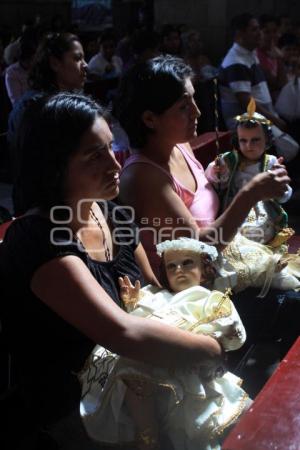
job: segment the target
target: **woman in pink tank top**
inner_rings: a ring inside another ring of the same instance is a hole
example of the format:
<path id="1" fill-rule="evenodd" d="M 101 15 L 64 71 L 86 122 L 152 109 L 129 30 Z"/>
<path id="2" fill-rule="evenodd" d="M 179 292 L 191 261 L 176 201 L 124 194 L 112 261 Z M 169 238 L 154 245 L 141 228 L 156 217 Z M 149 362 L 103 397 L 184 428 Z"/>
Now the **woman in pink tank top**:
<path id="1" fill-rule="evenodd" d="M 168 56 L 160 56 L 134 67 L 123 79 L 115 107 L 115 113 L 129 137 L 133 153 L 124 166 L 121 176 L 120 199 L 123 204 L 131 206 L 136 222 L 141 226 L 141 238 L 154 270 L 158 273 L 158 264 L 154 248 L 157 243 L 180 236 L 187 236 L 209 241 L 213 244 L 223 247 L 230 241 L 254 204 L 259 200 L 278 196 L 284 191 L 288 178 L 284 169 L 276 169 L 276 177 L 269 173 L 261 174 L 250 182 L 239 192 L 225 212 L 217 218 L 219 206 L 218 197 L 206 178 L 201 164 L 197 162 L 188 143 L 196 134 L 198 117 L 200 113 L 194 100 L 194 88 L 192 84 L 192 69 L 179 58 Z"/>

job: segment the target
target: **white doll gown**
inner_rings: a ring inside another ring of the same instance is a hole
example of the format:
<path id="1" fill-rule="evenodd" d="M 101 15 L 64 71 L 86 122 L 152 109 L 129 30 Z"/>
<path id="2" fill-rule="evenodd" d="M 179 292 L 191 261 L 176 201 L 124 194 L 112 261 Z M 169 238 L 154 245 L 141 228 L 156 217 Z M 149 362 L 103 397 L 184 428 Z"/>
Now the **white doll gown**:
<path id="1" fill-rule="evenodd" d="M 238 232 L 232 241 L 222 252 L 223 259 L 222 264 L 226 266 L 228 270 L 232 270 L 236 275 L 233 283 L 228 282 L 229 278 L 225 276 L 220 278 L 223 282 L 221 290 L 225 287 L 231 287 L 235 292 L 239 292 L 249 287 L 257 287 L 262 288 L 258 297 L 264 297 L 271 287 L 281 290 L 300 290 L 300 284 L 299 280 L 300 270 L 300 261 L 298 255 L 290 255 L 287 253 L 288 245 L 282 245 L 276 248 L 250 240 Z M 278 271 L 278 264 L 285 259 L 288 261 L 288 266 Z"/>
<path id="2" fill-rule="evenodd" d="M 261 287 L 260 297 L 264 297 L 270 288 L 285 290 L 293 289 L 298 291 L 300 287 L 299 276 L 300 270 L 299 259 L 289 256 L 290 260 L 288 266 L 278 271 L 278 263 L 287 256 L 288 245 L 281 245 L 275 248 L 271 243 L 277 233 L 274 221 L 271 217 L 264 201 L 259 201 L 250 211 L 244 222 L 240 227 L 239 231 L 222 253 L 223 258 L 219 268 L 225 272 L 215 282 L 215 288 L 222 290 L 226 287 L 231 287 L 236 293 L 250 287 Z M 237 192 L 256 175 L 261 171 L 261 162 L 249 165 L 241 165 L 235 173 L 233 181 L 233 192 Z M 215 161 L 209 164 L 205 172 L 207 178 L 216 188 L 227 189 L 231 173 L 226 163 L 221 159 L 225 171 L 219 176 L 214 172 Z M 292 196 L 292 188 L 287 185 L 286 193 L 277 201 L 284 204 Z M 266 170 L 270 170 L 277 162 L 277 158 L 269 154 Z M 233 273 L 237 274 L 234 278 Z"/>
<path id="3" fill-rule="evenodd" d="M 147 381 L 153 384 L 157 407 L 157 419 L 160 427 L 170 438 L 175 450 L 206 450 L 219 449 L 218 438 L 228 426 L 235 422 L 251 401 L 240 385 L 242 380 L 229 372 L 217 374 L 217 368 L 207 361 L 197 368 L 169 370 L 120 357 L 97 345 L 80 376 L 82 383 L 82 397 L 80 409 L 83 422 L 90 437 L 96 441 L 111 444 L 129 443 L 134 442 L 136 435 L 135 425 L 127 409 L 124 399 L 127 388 L 123 380 Z M 242 346 L 246 338 L 246 333 L 238 314 L 227 293 L 212 291 L 200 286 L 192 287 L 174 295 L 167 291 L 148 286 L 142 289 L 143 296 L 135 310 L 130 314 L 162 321 L 193 333 L 210 335 L 218 339 L 226 351 L 234 350 Z"/>

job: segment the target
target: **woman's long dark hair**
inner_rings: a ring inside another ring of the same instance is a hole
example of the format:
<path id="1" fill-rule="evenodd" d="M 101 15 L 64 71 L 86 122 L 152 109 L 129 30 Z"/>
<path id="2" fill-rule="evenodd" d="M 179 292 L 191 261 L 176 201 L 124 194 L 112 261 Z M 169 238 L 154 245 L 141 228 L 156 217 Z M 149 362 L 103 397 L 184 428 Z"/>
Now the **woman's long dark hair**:
<path id="1" fill-rule="evenodd" d="M 55 57 L 56 59 L 61 60 L 66 52 L 70 51 L 74 42 L 79 42 L 79 38 L 75 35 L 70 33 L 52 33 L 45 36 L 37 49 L 28 78 L 28 83 L 31 88 L 36 90 L 51 93 L 55 93 L 58 89 L 55 73 L 51 67 L 50 60 L 51 57 Z"/>
<path id="2" fill-rule="evenodd" d="M 144 111 L 149 110 L 156 114 L 161 114 L 172 106 L 183 95 L 186 79 L 193 77 L 193 70 L 180 58 L 167 55 L 154 58 L 133 67 L 124 77 L 121 83 L 117 97 L 115 101 L 113 113 L 118 119 L 128 135 L 132 146 L 138 148 L 143 147 L 151 130 L 143 123 L 142 116 Z"/>
<path id="3" fill-rule="evenodd" d="M 77 151 L 84 133 L 90 129 L 97 117 L 103 117 L 103 109 L 93 100 L 82 95 L 61 93 L 48 98 L 48 100 L 42 99 L 42 104 L 34 124 L 30 127 L 30 131 L 23 139 L 22 158 L 20 174 L 18 185 L 23 193 L 23 211 L 36 207 L 48 211 L 52 206 L 64 204 L 63 181 L 64 183 L 65 170 L 71 155 Z"/>

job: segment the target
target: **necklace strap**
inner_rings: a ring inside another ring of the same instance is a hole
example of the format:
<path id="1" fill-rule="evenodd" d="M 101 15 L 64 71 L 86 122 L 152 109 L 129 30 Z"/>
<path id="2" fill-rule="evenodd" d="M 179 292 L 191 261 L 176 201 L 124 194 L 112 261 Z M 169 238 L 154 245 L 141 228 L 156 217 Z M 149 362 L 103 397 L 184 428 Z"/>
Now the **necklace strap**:
<path id="1" fill-rule="evenodd" d="M 103 243 L 105 254 L 106 261 L 110 261 L 112 259 L 111 256 L 110 250 L 108 244 L 104 229 L 103 228 L 98 218 L 95 214 L 91 207 L 90 212 L 91 217 L 98 226 L 102 233 Z"/>
<path id="2" fill-rule="evenodd" d="M 105 232 L 98 218 L 95 214 L 91 207 L 90 211 L 90 215 L 93 220 L 101 231 L 102 235 L 102 239 L 105 257 L 105 259 L 107 262 L 112 260 L 111 254 L 107 240 Z M 86 247 L 84 245 L 81 240 L 76 233 L 74 233 L 74 237 L 81 245 L 86 253 L 88 254 Z"/>

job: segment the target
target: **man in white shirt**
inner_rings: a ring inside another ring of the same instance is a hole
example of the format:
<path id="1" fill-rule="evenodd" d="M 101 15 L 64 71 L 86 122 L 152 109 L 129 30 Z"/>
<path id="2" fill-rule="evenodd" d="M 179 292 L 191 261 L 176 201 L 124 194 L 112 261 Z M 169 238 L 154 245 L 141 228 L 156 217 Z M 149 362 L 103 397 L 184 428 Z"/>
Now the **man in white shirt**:
<path id="1" fill-rule="evenodd" d="M 222 63 L 219 76 L 221 103 L 223 116 L 228 128 L 233 129 L 235 125 L 234 117 L 245 112 L 251 97 L 256 100 L 257 111 L 269 119 L 274 125 L 272 129 L 275 139 L 275 144 L 278 155 L 283 156 L 287 162 L 297 155 L 300 146 L 288 135 L 284 132 L 286 125 L 284 121 L 279 118 L 273 106 L 268 86 L 262 69 L 260 66 L 255 50 L 259 43 L 261 38 L 261 34 L 258 21 L 250 14 L 246 13 L 235 17 L 232 21 L 232 26 L 234 33 L 234 44 L 229 50 Z"/>
<path id="2" fill-rule="evenodd" d="M 100 41 L 100 51 L 96 55 L 92 57 L 88 64 L 88 70 L 90 74 L 98 77 L 104 79 L 110 79 L 119 78 L 122 73 L 122 68 L 123 66 L 121 58 L 115 55 L 115 51 L 116 45 L 114 37 L 110 31 L 107 31 L 102 34 Z"/>

